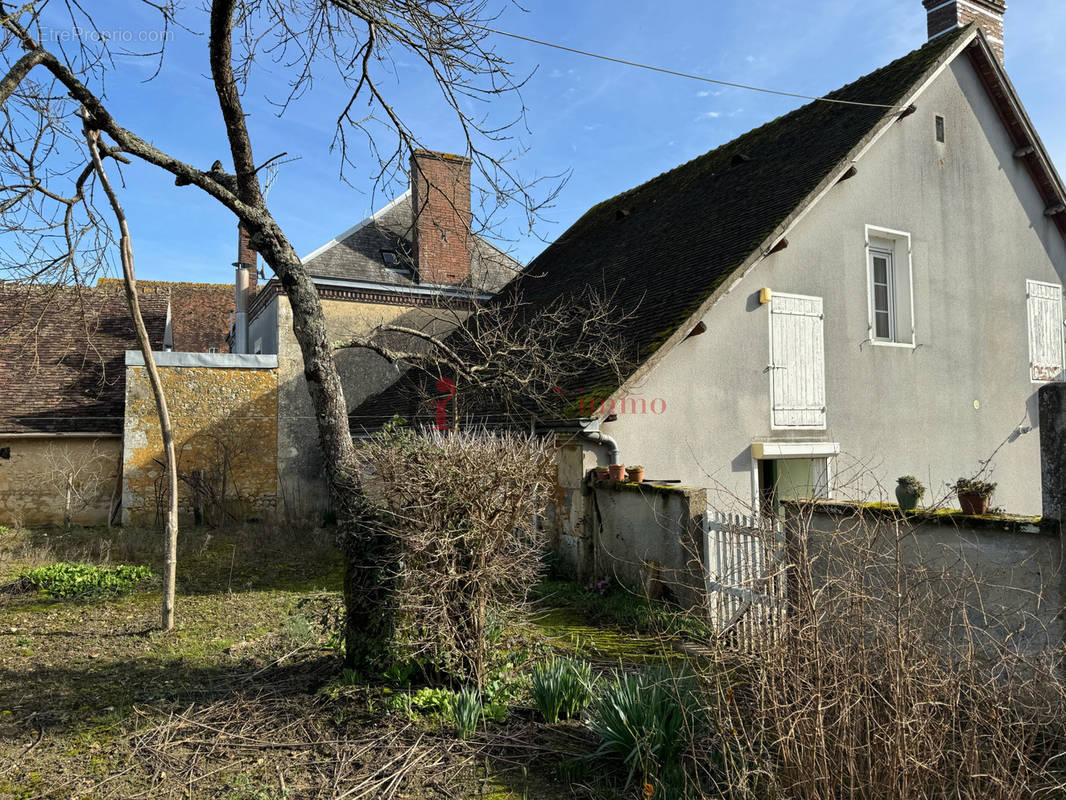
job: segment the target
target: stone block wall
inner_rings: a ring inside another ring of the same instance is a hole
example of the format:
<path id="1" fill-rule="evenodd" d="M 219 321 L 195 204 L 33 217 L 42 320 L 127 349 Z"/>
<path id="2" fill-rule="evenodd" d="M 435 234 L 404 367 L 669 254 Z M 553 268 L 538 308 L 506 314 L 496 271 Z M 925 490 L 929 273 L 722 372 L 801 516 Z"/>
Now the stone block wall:
<path id="1" fill-rule="evenodd" d="M 155 353 L 174 428 L 179 477 L 179 509 L 184 517 L 222 523 L 274 513 L 278 499 L 278 380 L 277 359 L 273 356 L 219 354 Z M 127 352 L 126 410 L 123 456 L 123 522 L 135 524 L 155 523 L 164 481 L 162 441 L 153 394 L 139 353 Z"/>
<path id="2" fill-rule="evenodd" d="M 61 525 L 68 515 L 74 525 L 105 525 L 112 501 L 116 494 L 122 448 L 119 436 L 79 435 L 6 436 L 0 433 L 0 525 L 11 526 Z"/>

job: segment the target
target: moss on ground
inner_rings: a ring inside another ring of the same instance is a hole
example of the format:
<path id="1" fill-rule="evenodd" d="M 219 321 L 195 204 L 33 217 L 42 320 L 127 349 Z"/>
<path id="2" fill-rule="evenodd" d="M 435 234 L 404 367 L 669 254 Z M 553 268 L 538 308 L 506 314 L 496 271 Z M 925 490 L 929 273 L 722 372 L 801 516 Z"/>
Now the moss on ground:
<path id="1" fill-rule="evenodd" d="M 332 796 L 332 778 L 324 778 L 314 764 L 369 746 L 376 757 L 353 760 L 351 770 L 374 771 L 411 745 L 435 749 L 405 785 L 403 796 L 415 800 L 439 797 L 605 798 L 619 796 L 610 771 L 577 789 L 557 778 L 558 764 L 594 743 L 576 722 L 555 730 L 538 724 L 521 700 L 479 735 L 490 744 L 487 757 L 472 758 L 472 748 L 486 743 L 455 743 L 450 725 L 441 718 L 419 720 L 387 708 L 385 685 L 337 685 L 342 668 L 337 653 L 326 647 L 330 632 L 318 624 L 326 608 L 339 602 L 342 570 L 331 532 L 248 527 L 227 531 L 188 529 L 181 532 L 176 630 L 166 634 L 158 630 L 161 597 L 158 582 L 118 598 L 76 600 L 0 594 L 0 797 L 45 799 L 185 796 L 191 779 L 194 797 L 261 798 Z M 605 670 L 621 661 L 636 665 L 678 657 L 660 637 L 686 632 L 675 610 L 618 593 L 599 595 L 570 584 L 550 583 L 539 588 L 538 623 L 505 622 L 497 644 L 503 654 L 524 666 L 554 649 L 595 661 Z M 0 585 L 29 569 L 58 561 L 144 564 L 161 573 L 159 532 L 77 529 L 7 532 L 0 539 Z"/>

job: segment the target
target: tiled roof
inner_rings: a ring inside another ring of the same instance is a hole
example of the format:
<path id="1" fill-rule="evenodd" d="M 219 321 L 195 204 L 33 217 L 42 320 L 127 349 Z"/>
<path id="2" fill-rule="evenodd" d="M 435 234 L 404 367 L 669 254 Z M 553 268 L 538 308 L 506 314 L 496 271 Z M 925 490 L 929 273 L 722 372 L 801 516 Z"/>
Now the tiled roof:
<path id="1" fill-rule="evenodd" d="M 171 319 L 174 351 L 187 352 L 209 352 L 213 347 L 218 352 L 230 352 L 226 340 L 229 333 L 235 304 L 234 285 L 187 282 L 152 281 L 137 280 L 137 285 L 142 294 L 169 294 L 171 305 Z M 122 291 L 122 280 L 102 278 L 97 283 L 98 287 Z"/>
<path id="2" fill-rule="evenodd" d="M 625 326 L 624 338 L 635 348 L 637 364 L 647 360 L 724 283 L 885 118 L 888 108 L 812 102 L 635 188 L 594 206 L 528 266 L 493 302 L 508 303 L 520 297 L 531 313 L 598 285 L 613 297 Z M 897 107 L 970 29 L 960 29 L 830 94 L 829 98 Z M 353 429 L 372 426 L 396 413 L 411 418 L 413 398 L 431 396 L 411 384 L 421 380 L 412 370 L 402 380 L 353 411 Z M 605 398 L 619 387 L 617 377 L 597 363 L 588 363 L 561 388 L 572 399 L 582 392 Z M 558 415 L 576 417 L 576 403 L 569 403 Z"/>
<path id="3" fill-rule="evenodd" d="M 412 252 L 412 212 L 409 192 L 399 198 L 335 243 L 317 251 L 305 263 L 313 277 L 355 280 L 409 287 L 419 285 L 411 278 Z M 473 287 L 490 292 L 497 291 L 517 274 L 521 265 L 480 237 L 475 236 L 473 252 L 471 256 L 471 283 Z M 406 272 L 385 268 L 381 250 L 390 250 L 397 254 L 399 267 L 405 268 Z"/>
<path id="4" fill-rule="evenodd" d="M 125 350 L 139 348 L 123 292 L 104 288 L 84 288 L 77 290 L 65 287 L 0 283 L 0 433 L 63 432 L 120 433 L 123 429 L 125 378 Z M 162 349 L 169 298 L 164 294 L 148 292 L 140 295 L 140 307 L 154 349 Z"/>

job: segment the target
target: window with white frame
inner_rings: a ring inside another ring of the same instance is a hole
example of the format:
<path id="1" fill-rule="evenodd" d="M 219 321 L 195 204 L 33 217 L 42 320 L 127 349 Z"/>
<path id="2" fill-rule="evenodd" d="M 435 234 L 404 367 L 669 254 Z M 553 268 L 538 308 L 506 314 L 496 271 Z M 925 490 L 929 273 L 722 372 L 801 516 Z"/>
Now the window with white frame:
<path id="1" fill-rule="evenodd" d="M 875 344 L 914 347 L 913 302 L 910 235 L 904 232 L 867 226 L 866 234 L 869 328 L 868 339 Z"/>

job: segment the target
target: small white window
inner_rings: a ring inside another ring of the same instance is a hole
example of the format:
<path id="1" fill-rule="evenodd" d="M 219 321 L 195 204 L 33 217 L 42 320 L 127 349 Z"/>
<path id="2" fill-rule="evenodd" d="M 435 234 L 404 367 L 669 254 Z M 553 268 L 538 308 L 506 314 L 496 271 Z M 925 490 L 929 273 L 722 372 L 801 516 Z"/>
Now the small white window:
<path id="1" fill-rule="evenodd" d="M 209 347 L 207 351 L 209 353 L 219 353 L 219 348 L 217 347 Z"/>
<path id="2" fill-rule="evenodd" d="M 1026 282 L 1030 360 L 1030 376 L 1032 382 L 1039 383 L 1062 380 L 1063 374 L 1063 326 L 1062 285 L 1029 280 Z"/>
<path id="3" fill-rule="evenodd" d="M 868 339 L 875 344 L 914 347 L 913 302 L 910 235 L 906 233 L 867 226 L 866 232 L 869 326 Z"/>

